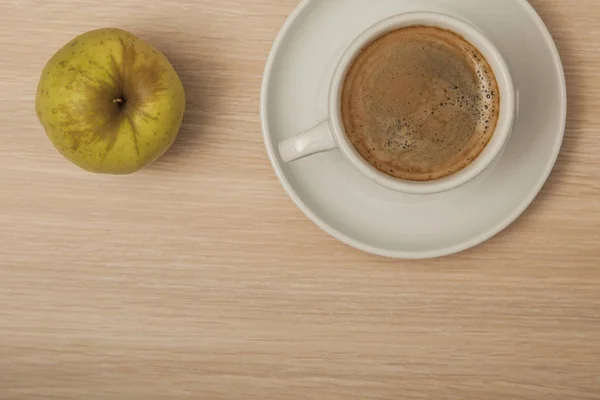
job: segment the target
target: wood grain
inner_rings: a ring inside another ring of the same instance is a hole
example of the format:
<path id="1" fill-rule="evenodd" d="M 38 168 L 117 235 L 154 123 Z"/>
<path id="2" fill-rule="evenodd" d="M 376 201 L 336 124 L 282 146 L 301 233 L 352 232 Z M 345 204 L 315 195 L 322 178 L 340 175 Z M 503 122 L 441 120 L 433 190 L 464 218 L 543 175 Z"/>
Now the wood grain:
<path id="1" fill-rule="evenodd" d="M 309 222 L 289 200 L 273 174 L 262 145 L 258 110 L 261 73 L 273 39 L 298 0 L 176 0 L 144 1 L 0 0 L 0 399 L 551 399 L 600 399 L 600 56 L 598 52 L 600 5 L 597 0 L 532 0 L 558 42 L 568 77 L 570 107 L 567 136 L 557 168 L 535 204 L 518 222 L 489 242 L 460 255 L 431 261 L 394 261 L 367 255 L 338 243 Z M 77 33 L 104 26 L 120 26 L 156 44 L 172 61 L 187 87 L 188 111 L 180 137 L 171 152 L 153 166 L 128 178 L 84 174 L 61 158 L 53 149 L 36 120 L 33 107 L 38 75 L 50 55 Z"/>

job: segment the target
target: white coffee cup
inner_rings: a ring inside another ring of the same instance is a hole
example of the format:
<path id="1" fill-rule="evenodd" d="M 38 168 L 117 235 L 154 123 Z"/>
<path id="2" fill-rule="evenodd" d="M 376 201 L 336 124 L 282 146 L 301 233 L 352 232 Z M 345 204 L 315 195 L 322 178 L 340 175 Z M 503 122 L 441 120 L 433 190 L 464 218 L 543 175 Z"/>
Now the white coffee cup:
<path id="1" fill-rule="evenodd" d="M 509 141 L 516 116 L 516 100 L 515 91 L 509 69 L 500 52 L 481 32 L 467 23 L 452 16 L 435 12 L 412 12 L 394 16 L 377 23 L 355 39 L 344 53 L 336 67 L 330 87 L 328 104 L 329 118 L 312 129 L 279 143 L 280 156 L 284 162 L 290 162 L 321 152 L 340 149 L 346 158 L 366 176 L 383 186 L 401 192 L 411 194 L 430 194 L 444 192 L 466 184 L 487 169 L 502 152 Z M 389 32 L 400 28 L 419 25 L 438 27 L 459 34 L 479 50 L 488 62 L 496 78 L 500 94 L 500 103 L 499 118 L 493 135 L 489 143 L 477 158 L 465 168 L 454 174 L 444 178 L 423 182 L 402 180 L 382 173 L 363 159 L 346 136 L 341 114 L 341 94 L 347 71 L 356 57 L 362 50 L 376 39 Z"/>

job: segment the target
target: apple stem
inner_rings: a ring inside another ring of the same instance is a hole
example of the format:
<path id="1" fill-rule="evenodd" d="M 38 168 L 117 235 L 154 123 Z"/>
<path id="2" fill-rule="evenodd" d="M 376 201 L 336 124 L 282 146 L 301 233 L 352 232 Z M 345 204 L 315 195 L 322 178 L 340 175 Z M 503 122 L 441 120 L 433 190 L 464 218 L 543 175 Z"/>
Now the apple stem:
<path id="1" fill-rule="evenodd" d="M 122 98 L 117 98 L 112 101 L 115 103 L 121 105 L 125 102 L 124 101 Z"/>

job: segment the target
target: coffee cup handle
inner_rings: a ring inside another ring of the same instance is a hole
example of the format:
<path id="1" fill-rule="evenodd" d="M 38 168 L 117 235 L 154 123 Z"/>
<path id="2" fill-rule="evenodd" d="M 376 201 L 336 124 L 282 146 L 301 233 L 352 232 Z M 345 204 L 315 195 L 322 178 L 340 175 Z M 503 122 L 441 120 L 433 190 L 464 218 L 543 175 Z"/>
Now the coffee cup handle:
<path id="1" fill-rule="evenodd" d="M 330 122 L 327 120 L 313 128 L 281 142 L 278 147 L 281 158 L 286 163 L 301 159 L 305 157 L 319 153 L 336 149 L 338 147 L 330 127 Z"/>

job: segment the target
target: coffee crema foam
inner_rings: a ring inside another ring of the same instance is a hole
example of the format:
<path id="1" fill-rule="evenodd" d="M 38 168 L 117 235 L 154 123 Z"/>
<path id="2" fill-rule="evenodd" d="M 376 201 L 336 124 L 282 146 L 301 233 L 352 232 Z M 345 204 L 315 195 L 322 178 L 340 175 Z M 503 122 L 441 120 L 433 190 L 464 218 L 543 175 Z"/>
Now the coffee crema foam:
<path id="1" fill-rule="evenodd" d="M 500 98 L 497 82 L 491 67 L 480 52 L 464 38 L 450 31 L 428 26 L 414 26 L 396 30 L 384 35 L 363 49 L 349 69 L 342 89 L 341 110 L 343 122 L 348 137 L 363 158 L 379 170 L 395 178 L 413 181 L 429 181 L 449 176 L 468 166 L 486 148 L 498 123 Z"/>

